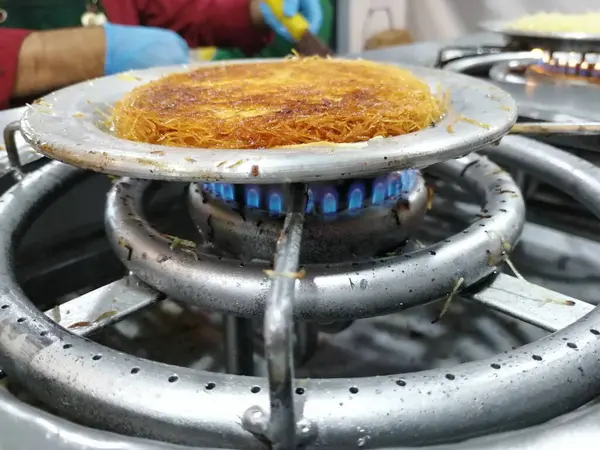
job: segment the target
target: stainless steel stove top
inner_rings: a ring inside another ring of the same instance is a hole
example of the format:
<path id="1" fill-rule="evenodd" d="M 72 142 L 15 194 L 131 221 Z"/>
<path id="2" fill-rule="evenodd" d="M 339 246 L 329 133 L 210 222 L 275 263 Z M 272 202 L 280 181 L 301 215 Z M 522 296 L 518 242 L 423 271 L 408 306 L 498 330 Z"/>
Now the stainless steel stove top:
<path id="1" fill-rule="evenodd" d="M 433 207 L 405 247 L 366 264 L 343 260 L 329 265 L 309 264 L 297 283 L 294 316 L 319 320 L 296 323 L 294 404 L 300 424 L 296 438 L 308 448 L 409 448 L 417 445 L 435 449 L 532 449 L 563 448 L 566 441 L 587 448 L 584 439 L 593 439 L 598 408 L 592 401 L 600 387 L 596 374 L 597 312 L 579 321 L 597 302 L 600 244 L 536 223 L 525 223 L 519 189 L 510 177 L 484 157 L 475 155 L 439 165 L 425 174 L 436 190 Z M 21 143 L 21 159 L 30 174 L 0 200 L 0 249 L 8 249 L 25 229 L 28 215 L 46 196 L 56 204 L 33 223 L 17 253 L 15 281 L 6 254 L 0 251 L 0 287 L 5 287 L 0 302 L 0 337 L 4 352 L 0 362 L 9 375 L 0 386 L 0 443 L 10 449 L 174 449 L 186 444 L 199 448 L 264 448 L 264 432 L 273 440 L 285 439 L 261 428 L 268 416 L 269 377 L 269 330 L 261 331 L 259 316 L 267 310 L 270 281 L 262 270 L 293 274 L 294 240 L 299 238 L 298 216 L 288 216 L 284 226 L 290 241 L 281 245 L 274 266 L 225 255 L 207 255 L 206 249 L 188 246 L 199 222 L 189 221 L 184 186 L 175 186 L 148 206 L 143 199 L 152 185 L 134 180 L 111 183 L 103 176 L 89 175 L 58 163 L 34 162 L 38 155 Z M 578 174 L 595 175 L 594 167 L 548 146 L 523 138 L 508 136 L 490 156 L 559 186 L 578 186 L 578 198 L 597 213 L 597 183 Z M 511 260 L 526 279 L 556 292 L 552 292 L 503 273 L 454 297 L 440 320 L 445 302 L 428 302 L 452 293 L 460 275 L 467 286 L 491 273 L 512 250 Z M 224 188 L 202 187 L 202 197 L 186 199 L 194 212 L 193 201 L 228 199 Z M 1 174 L 5 189 L 14 183 L 6 157 Z M 265 213 L 273 215 L 277 202 L 269 192 Z M 27 297 L 46 313 L 47 320 L 27 304 Z M 8 124 L 19 111 L 0 113 Z M 259 318 L 254 322 L 213 311 Z M 353 186 L 341 190 L 351 204 Z M 26 346 L 10 337 L 29 335 Z M 220 373 L 224 370 L 252 376 L 237 377 Z M 480 202 L 474 202 L 467 192 L 476 192 Z M 254 197 L 246 195 L 239 200 L 252 203 Z M 103 227 L 105 201 L 107 240 Z M 370 318 L 405 308 L 404 312 Z M 78 187 L 62 191 L 79 179 Z M 291 277 L 283 277 L 282 292 Z"/>

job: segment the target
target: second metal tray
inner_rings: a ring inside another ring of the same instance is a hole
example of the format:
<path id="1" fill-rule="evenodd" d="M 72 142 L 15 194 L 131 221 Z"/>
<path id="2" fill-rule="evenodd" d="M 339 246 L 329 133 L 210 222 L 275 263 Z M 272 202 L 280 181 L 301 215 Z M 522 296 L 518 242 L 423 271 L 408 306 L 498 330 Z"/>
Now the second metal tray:
<path id="1" fill-rule="evenodd" d="M 589 33 L 567 32 L 547 32 L 527 30 L 522 30 L 511 27 L 509 22 L 501 21 L 485 21 L 479 24 L 479 28 L 487 31 L 501 34 L 510 39 L 531 44 L 531 47 L 548 47 L 554 50 L 562 49 L 561 50 L 577 52 L 600 51 L 600 33 L 591 34 Z"/>

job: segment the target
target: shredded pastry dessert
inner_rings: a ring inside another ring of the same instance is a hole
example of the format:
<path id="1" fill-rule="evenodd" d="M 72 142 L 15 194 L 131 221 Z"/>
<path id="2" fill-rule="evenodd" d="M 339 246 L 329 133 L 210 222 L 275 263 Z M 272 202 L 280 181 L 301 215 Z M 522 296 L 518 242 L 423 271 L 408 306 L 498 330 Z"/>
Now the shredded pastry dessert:
<path id="1" fill-rule="evenodd" d="M 172 74 L 134 89 L 113 107 L 110 120 L 117 137 L 139 142 L 172 146 L 223 149 L 264 149 L 322 143 L 337 144 L 363 142 L 376 137 L 396 136 L 417 131 L 433 125 L 444 115 L 447 101 L 444 96 L 434 94 L 427 83 L 414 76 L 410 71 L 389 65 L 360 60 L 301 58 L 295 56 L 282 61 L 226 64 L 205 67 L 184 73 Z"/>
<path id="2" fill-rule="evenodd" d="M 579 14 L 547 13 L 540 13 L 522 17 L 509 24 L 508 28 L 514 30 L 553 33 L 571 33 L 600 34 L 600 12 L 589 12 L 591 13 Z"/>

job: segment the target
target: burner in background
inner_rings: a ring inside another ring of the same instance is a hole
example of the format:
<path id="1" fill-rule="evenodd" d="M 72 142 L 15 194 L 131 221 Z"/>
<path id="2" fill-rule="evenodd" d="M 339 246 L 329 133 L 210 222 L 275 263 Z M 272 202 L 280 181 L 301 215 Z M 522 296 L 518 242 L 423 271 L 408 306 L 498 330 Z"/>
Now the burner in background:
<path id="1" fill-rule="evenodd" d="M 502 67 L 500 79 L 495 81 L 526 83 L 528 79 L 533 81 L 568 82 L 566 83 L 600 85 L 600 46 L 588 46 L 582 47 L 570 41 L 548 41 L 513 39 L 505 46 L 451 46 L 442 48 L 439 53 L 434 67 L 443 68 L 450 63 L 467 58 L 515 53 L 527 53 L 531 55 L 531 61 L 515 61 L 511 64 L 502 58 L 495 61 L 491 59 L 491 65 L 475 65 L 470 69 L 463 72 L 473 76 L 480 76 L 487 77 L 489 70 L 495 64 L 499 63 Z"/>
<path id="2" fill-rule="evenodd" d="M 560 46 L 535 47 L 519 52 L 514 52 L 510 46 L 504 47 L 447 47 L 440 50 L 435 67 L 456 66 L 456 62 L 463 60 L 477 60 L 477 63 L 466 64 L 457 71 L 473 76 L 488 77 L 497 82 L 516 84 L 541 83 L 600 86 L 600 47 L 591 50 L 581 51 L 564 50 L 565 46 L 562 42 Z"/>
<path id="3" fill-rule="evenodd" d="M 577 52 L 553 51 L 550 49 L 534 49 L 531 56 L 537 61 L 526 69 L 526 77 L 536 80 L 540 80 L 554 82 L 570 82 L 600 85 L 600 51 L 596 52 L 581 53 Z"/>
<path id="4" fill-rule="evenodd" d="M 410 231 L 420 224 L 427 207 L 427 191 L 420 173 L 414 170 L 407 170 L 376 178 L 312 183 L 308 187 L 302 259 L 304 263 L 332 263 L 381 256 L 397 250 L 406 240 Z M 191 215 L 205 242 L 213 245 L 216 250 L 247 260 L 255 259 L 270 260 L 275 250 L 275 245 L 283 224 L 288 197 L 285 185 L 236 185 L 216 183 L 194 184 L 189 189 L 189 199 Z"/>

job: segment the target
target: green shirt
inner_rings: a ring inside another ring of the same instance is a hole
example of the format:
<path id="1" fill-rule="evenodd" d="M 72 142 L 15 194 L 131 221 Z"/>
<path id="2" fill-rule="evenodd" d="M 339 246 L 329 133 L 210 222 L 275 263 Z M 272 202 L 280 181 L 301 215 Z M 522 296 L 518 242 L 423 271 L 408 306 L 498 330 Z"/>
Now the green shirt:
<path id="1" fill-rule="evenodd" d="M 98 12 L 104 12 L 99 1 L 95 2 L 92 0 L 0 0 L 0 9 L 6 11 L 6 20 L 0 23 L 0 27 L 9 28 L 18 28 L 34 30 L 47 30 L 70 27 L 82 26 L 81 20 L 84 13 L 90 8 L 95 7 Z"/>

